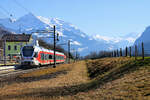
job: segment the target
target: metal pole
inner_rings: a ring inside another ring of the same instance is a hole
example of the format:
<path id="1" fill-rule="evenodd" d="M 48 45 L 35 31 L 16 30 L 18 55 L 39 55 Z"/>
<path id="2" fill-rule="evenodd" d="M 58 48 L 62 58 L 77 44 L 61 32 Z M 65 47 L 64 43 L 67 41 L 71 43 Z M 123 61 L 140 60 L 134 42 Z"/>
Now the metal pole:
<path id="1" fill-rule="evenodd" d="M 70 40 L 68 40 L 68 63 L 70 63 Z"/>
<path id="2" fill-rule="evenodd" d="M 54 26 L 54 66 L 53 66 L 55 69 L 56 65 L 56 45 L 55 32 L 55 24 Z"/>
<path id="3" fill-rule="evenodd" d="M 77 50 L 76 51 L 76 60 L 77 62 L 79 58 L 79 54 Z"/>
<path id="4" fill-rule="evenodd" d="M 4 40 L 4 48 L 3 46 L 4 54 L 4 65 L 6 65 L 6 40 Z"/>

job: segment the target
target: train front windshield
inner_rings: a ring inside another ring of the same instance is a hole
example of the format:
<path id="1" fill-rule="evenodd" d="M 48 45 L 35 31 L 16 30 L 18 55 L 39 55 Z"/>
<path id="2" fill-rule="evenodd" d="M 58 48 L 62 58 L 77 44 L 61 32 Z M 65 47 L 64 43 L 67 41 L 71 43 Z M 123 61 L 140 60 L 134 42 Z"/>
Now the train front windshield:
<path id="1" fill-rule="evenodd" d="M 34 50 L 33 46 L 24 46 L 22 50 L 23 56 L 26 57 L 32 57 Z"/>

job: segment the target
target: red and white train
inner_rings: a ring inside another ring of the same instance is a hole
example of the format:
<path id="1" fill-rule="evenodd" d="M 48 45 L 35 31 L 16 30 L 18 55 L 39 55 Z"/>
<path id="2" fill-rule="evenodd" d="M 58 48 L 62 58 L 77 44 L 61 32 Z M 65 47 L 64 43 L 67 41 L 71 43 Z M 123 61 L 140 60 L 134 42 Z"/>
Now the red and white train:
<path id="1" fill-rule="evenodd" d="M 53 61 L 54 57 L 54 52 L 53 50 L 49 50 L 39 46 L 29 46 L 27 45 L 23 47 L 21 51 L 21 65 L 36 65 L 38 66 L 50 64 L 54 64 L 54 59 Z M 64 53 L 56 52 L 56 63 L 64 63 L 66 61 L 66 57 Z"/>

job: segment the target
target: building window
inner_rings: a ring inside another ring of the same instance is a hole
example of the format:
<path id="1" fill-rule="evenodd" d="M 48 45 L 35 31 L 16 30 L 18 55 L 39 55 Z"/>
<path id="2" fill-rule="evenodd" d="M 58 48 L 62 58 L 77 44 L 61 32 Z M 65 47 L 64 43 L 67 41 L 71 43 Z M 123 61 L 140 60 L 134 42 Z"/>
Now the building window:
<path id="1" fill-rule="evenodd" d="M 15 50 L 17 50 L 17 46 L 15 44 L 14 49 Z"/>
<path id="2" fill-rule="evenodd" d="M 11 46 L 9 44 L 8 46 L 8 50 L 11 50 Z"/>

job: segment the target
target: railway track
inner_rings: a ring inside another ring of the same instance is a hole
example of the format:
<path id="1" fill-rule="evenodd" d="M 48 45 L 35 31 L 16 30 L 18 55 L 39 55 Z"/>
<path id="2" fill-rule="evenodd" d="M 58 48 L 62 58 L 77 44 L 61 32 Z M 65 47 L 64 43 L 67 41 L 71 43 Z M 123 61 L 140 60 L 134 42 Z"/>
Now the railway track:
<path id="1" fill-rule="evenodd" d="M 16 76 L 17 75 L 26 73 L 31 72 L 37 70 L 44 69 L 50 67 L 52 67 L 52 65 L 47 65 L 49 66 L 39 67 L 38 67 L 30 69 L 11 69 L 13 68 L 9 69 L 1 70 L 0 73 L 0 79 L 4 78 L 5 77 Z M 6 72 L 6 70 L 7 70 L 7 71 Z"/>

